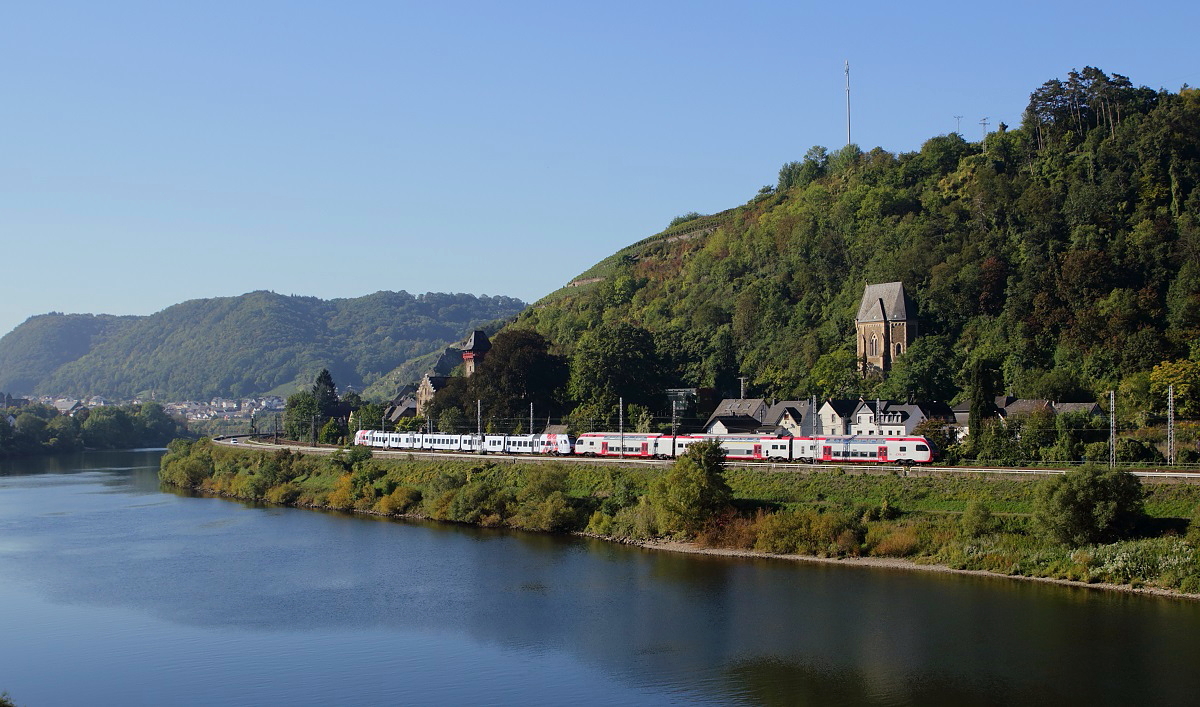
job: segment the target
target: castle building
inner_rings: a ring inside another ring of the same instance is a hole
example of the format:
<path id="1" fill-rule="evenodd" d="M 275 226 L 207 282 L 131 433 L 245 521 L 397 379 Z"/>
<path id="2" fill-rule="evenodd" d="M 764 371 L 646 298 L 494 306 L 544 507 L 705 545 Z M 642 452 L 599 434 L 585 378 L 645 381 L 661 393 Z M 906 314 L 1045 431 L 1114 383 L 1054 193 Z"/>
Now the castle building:
<path id="1" fill-rule="evenodd" d="M 866 285 L 856 319 L 856 351 L 858 360 L 865 361 L 867 370 L 873 369 L 885 372 L 890 370 L 893 360 L 904 353 L 917 335 L 916 308 L 914 303 L 905 291 L 901 282 Z"/>
<path id="2" fill-rule="evenodd" d="M 491 344 L 485 332 L 481 330 L 474 330 L 462 348 L 462 357 L 464 364 L 464 372 L 466 377 L 470 377 L 474 373 L 477 366 L 491 348 Z"/>

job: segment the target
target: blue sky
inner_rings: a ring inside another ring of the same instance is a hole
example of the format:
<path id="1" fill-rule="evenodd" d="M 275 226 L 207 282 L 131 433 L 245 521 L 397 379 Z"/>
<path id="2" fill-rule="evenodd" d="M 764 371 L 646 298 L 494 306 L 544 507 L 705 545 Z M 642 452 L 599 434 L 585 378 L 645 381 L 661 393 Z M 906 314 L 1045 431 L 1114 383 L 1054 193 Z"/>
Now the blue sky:
<path id="1" fill-rule="evenodd" d="M 980 119 L 1017 126 L 1031 90 L 1086 64 L 1126 75 L 1136 84 L 1172 90 L 1200 83 L 1197 3 L 1057 3 L 557 2 L 277 2 L 261 0 L 55 2 L 47 0 L 6 5 L 0 27 L 1 144 L 0 167 L 0 334 L 45 311 L 148 314 L 186 299 L 235 295 L 258 289 L 328 298 L 361 296 L 381 289 L 502 294 L 534 301 L 622 246 L 660 230 L 678 213 L 715 212 L 744 202 L 814 144 L 837 148 L 845 143 L 844 60 L 851 64 L 854 143 L 899 152 L 915 150 L 929 137 L 954 131 L 958 114 L 968 140 L 981 138 Z"/>

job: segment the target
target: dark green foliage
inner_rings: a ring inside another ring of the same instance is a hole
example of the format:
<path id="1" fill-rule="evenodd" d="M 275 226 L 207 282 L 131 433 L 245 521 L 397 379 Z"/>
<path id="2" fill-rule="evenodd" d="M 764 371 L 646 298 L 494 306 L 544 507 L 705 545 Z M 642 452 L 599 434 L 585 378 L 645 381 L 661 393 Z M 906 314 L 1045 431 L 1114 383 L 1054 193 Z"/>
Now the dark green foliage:
<path id="1" fill-rule="evenodd" d="M 668 225 L 668 228 L 672 228 L 679 225 L 701 218 L 703 215 L 697 212 L 692 211 L 673 218 Z"/>
<path id="2" fill-rule="evenodd" d="M 1200 485 L 1153 483 L 1146 488 L 1145 508 L 1152 518 L 1140 526 L 1158 536 L 1078 549 L 1063 545 L 1031 521 L 1041 484 L 1026 478 L 876 475 L 849 473 L 793 473 L 763 468 L 726 469 L 735 500 L 707 516 L 694 538 L 706 546 L 828 556 L 867 555 L 908 558 L 966 569 L 1091 581 L 1133 582 L 1186 591 L 1200 591 L 1200 565 L 1194 529 L 1190 540 L 1174 536 L 1191 513 L 1194 528 L 1200 527 Z M 621 469 L 583 464 L 479 463 L 475 460 L 368 459 L 346 449 L 331 457 L 300 455 L 283 450 L 273 453 L 181 440 L 171 442 L 159 476 L 164 482 L 241 498 L 393 515 L 408 514 L 492 526 L 567 531 L 585 528 L 588 532 L 622 539 L 649 540 L 660 535 L 660 510 L 647 497 L 664 472 L 642 468 Z"/>
<path id="3" fill-rule="evenodd" d="M 585 333 L 578 343 L 571 364 L 569 390 L 572 397 L 582 403 L 594 403 L 604 406 L 615 405 L 622 396 L 626 404 L 654 405 L 658 403 L 664 386 L 653 337 L 647 330 L 621 322 Z"/>
<path id="4" fill-rule="evenodd" d="M 652 332 L 656 343 L 653 362 L 663 367 L 657 385 L 713 387 L 723 396 L 737 393 L 737 375 L 747 375 L 750 395 L 788 399 L 834 395 L 975 401 L 977 423 L 997 393 L 1062 401 L 1095 396 L 1165 361 L 1200 359 L 1200 305 L 1200 108 L 1200 91 L 1161 92 L 1135 87 L 1127 79 L 1088 68 L 1033 94 L 1024 125 L 971 144 L 956 134 L 929 139 L 918 152 L 896 155 L 881 149 L 816 150 L 781 169 L 778 188 L 741 206 L 671 229 L 624 249 L 581 276 L 602 281 L 561 290 L 521 315 L 517 326 L 536 329 L 566 356 L 595 345 L 592 335 L 620 322 Z M 852 321 L 865 283 L 901 280 L 918 305 L 921 335 L 881 386 L 856 374 Z M 1086 434 L 1062 445 L 1057 452 L 1082 453 Z M 574 389 L 579 402 L 593 397 L 586 385 Z M 571 360 L 574 377 L 592 356 Z M 670 412 L 660 403 L 650 407 L 660 417 Z"/>
<path id="5" fill-rule="evenodd" d="M 755 549 L 776 554 L 800 554 L 821 556 L 857 554 L 865 535 L 865 526 L 854 514 L 840 513 L 824 513 L 811 510 L 786 511 L 766 516 L 759 521 Z"/>
<path id="6" fill-rule="evenodd" d="M 84 449 L 123 449 L 143 447 L 162 447 L 176 437 L 187 434 L 186 426 L 166 414 L 161 405 L 154 402 L 128 406 L 103 406 L 81 411 L 74 416 L 61 416 L 52 406 L 34 405 L 7 410 L 0 409 L 0 452 L 0 458 L 28 456 L 78 451 Z M 15 427 L 11 427 L 3 420 L 11 413 L 15 418 Z"/>
<path id="7" fill-rule="evenodd" d="M 288 397 L 285 408 L 284 417 L 285 434 L 289 439 L 315 443 L 319 414 L 316 400 L 310 391 L 302 391 Z"/>
<path id="8" fill-rule="evenodd" d="M 975 500 L 968 505 L 961 517 L 961 526 L 963 534 L 969 537 L 975 538 L 983 536 L 995 531 L 998 527 L 997 521 L 987 504 L 980 500 Z"/>
<path id="9" fill-rule="evenodd" d="M 733 497 L 725 478 L 725 457 L 723 449 L 717 441 L 710 440 L 692 445 L 652 487 L 648 500 L 657 513 L 659 528 L 664 533 L 696 534 L 707 520 L 728 505 Z"/>
<path id="10" fill-rule="evenodd" d="M 1197 506 L 1191 516 L 1186 537 L 1189 542 L 1200 548 L 1200 506 Z"/>
<path id="11" fill-rule="evenodd" d="M 311 390 L 317 409 L 317 414 L 324 418 L 333 415 L 336 410 L 339 400 L 333 378 L 329 371 L 323 368 L 318 374 Z"/>
<path id="12" fill-rule="evenodd" d="M 153 390 L 159 399 L 208 399 L 216 396 L 233 397 L 306 387 L 320 368 L 328 368 L 336 379 L 360 389 L 413 357 L 442 349 L 482 323 L 516 314 L 525 304 L 512 298 L 432 293 L 416 296 L 403 292 L 381 292 L 354 299 L 324 300 L 258 291 L 235 297 L 187 301 L 147 317 L 116 317 L 54 314 L 33 317 L 0 340 L 0 391 L 36 393 L 95 394 L 129 398 Z"/>
<path id="13" fill-rule="evenodd" d="M 535 425 L 548 417 L 559 418 L 564 412 L 563 400 L 568 373 L 566 360 L 550 351 L 549 341 L 533 330 L 509 328 L 492 338 L 492 348 L 470 378 L 451 380 L 434 398 L 427 412 L 438 422 L 438 431 L 449 432 L 475 431 L 477 408 L 493 431 L 513 431 L 517 424 L 527 427 L 531 404 L 536 415 Z"/>
<path id="14" fill-rule="evenodd" d="M 1040 483 L 1034 509 L 1035 520 L 1042 529 L 1061 542 L 1074 545 L 1112 541 L 1130 536 L 1144 514 L 1144 496 L 1141 481 L 1127 471 L 1109 469 L 1094 465 L 1086 465 L 1080 468 Z"/>

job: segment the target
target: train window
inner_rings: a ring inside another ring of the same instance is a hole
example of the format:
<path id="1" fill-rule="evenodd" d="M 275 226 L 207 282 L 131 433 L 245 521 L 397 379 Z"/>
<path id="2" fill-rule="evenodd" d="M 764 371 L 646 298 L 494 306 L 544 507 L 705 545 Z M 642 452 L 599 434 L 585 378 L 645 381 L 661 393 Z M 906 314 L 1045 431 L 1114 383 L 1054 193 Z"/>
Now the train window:
<path id="1" fill-rule="evenodd" d="M 905 452 L 907 451 L 907 447 L 905 446 L 900 446 L 899 449 L 900 452 Z"/>
<path id="2" fill-rule="evenodd" d="M 929 448 L 925 445 L 921 444 L 917 444 L 916 446 L 916 450 L 919 451 L 925 452 L 929 451 Z"/>

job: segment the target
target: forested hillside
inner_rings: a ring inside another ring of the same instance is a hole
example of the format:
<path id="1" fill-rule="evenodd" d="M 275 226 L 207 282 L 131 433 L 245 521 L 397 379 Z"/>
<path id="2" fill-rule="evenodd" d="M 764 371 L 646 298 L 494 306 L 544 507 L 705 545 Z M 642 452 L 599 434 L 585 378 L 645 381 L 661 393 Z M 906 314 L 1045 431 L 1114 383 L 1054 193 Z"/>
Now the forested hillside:
<path id="1" fill-rule="evenodd" d="M 50 314 L 32 318 L 0 340 L 0 389 L 6 392 L 109 396 L 123 399 L 152 392 L 161 400 L 230 397 L 273 392 L 290 393 L 297 385 L 306 387 L 323 367 L 332 372 L 340 383 L 361 389 L 409 359 L 447 346 L 484 322 L 514 316 L 525 304 L 513 298 L 431 293 L 413 296 L 405 292 L 381 292 L 355 299 L 324 300 L 259 291 L 236 297 L 190 300 L 146 317 L 114 317 Z"/>
<path id="2" fill-rule="evenodd" d="M 1019 128 L 1001 125 L 982 142 L 968 142 L 957 133 L 931 138 L 915 153 L 813 147 L 802 160 L 783 165 L 778 180 L 742 206 L 714 215 L 680 217 L 666 230 L 617 253 L 525 312 L 512 328 L 535 329 L 572 362 L 566 406 L 598 402 L 608 381 L 630 376 L 629 359 L 644 362 L 637 374 L 659 385 L 711 386 L 735 395 L 738 375 L 748 375 L 748 395 L 795 399 L 810 395 L 940 399 L 1006 392 L 1020 396 L 1064 400 L 1119 389 L 1128 409 L 1162 408 L 1164 396 L 1152 394 L 1150 372 L 1159 363 L 1200 357 L 1200 91 L 1186 88 L 1177 93 L 1134 86 L 1127 78 L 1088 68 L 1034 90 Z M 855 358 L 853 320 L 865 283 L 902 281 L 918 304 L 921 334 L 886 380 L 862 376 Z"/>
<path id="3" fill-rule="evenodd" d="M 83 356 L 104 337 L 114 335 L 133 322 L 137 317 L 118 317 L 106 315 L 51 313 L 32 317 L 0 340 L 0 390 L 7 392 L 29 392 L 60 367 Z"/>

